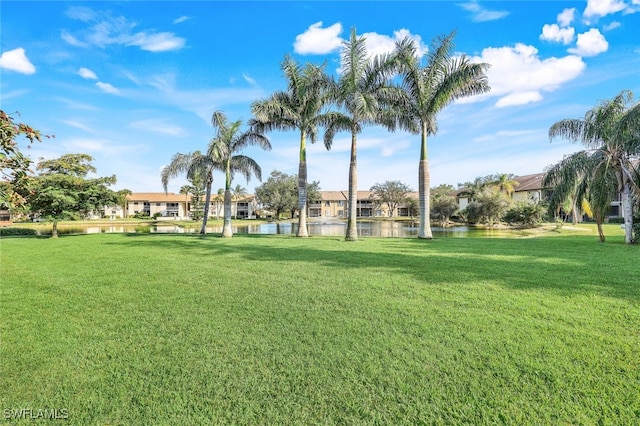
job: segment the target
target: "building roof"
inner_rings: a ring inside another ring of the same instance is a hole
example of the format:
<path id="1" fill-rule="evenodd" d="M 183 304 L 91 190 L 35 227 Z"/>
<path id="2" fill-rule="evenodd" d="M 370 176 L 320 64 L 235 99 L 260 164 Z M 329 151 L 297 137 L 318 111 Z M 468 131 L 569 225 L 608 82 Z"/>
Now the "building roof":
<path id="1" fill-rule="evenodd" d="M 542 181 L 546 173 L 538 173 L 536 174 L 518 176 L 513 179 L 519 183 L 519 185 L 515 187 L 515 192 L 533 191 L 536 190 L 544 189 L 542 185 Z"/>
<path id="2" fill-rule="evenodd" d="M 154 192 L 152 193 L 134 193 L 127 195 L 127 200 L 131 202 L 183 202 L 189 199 L 189 195 L 184 194 L 180 194 L 159 192 Z"/>

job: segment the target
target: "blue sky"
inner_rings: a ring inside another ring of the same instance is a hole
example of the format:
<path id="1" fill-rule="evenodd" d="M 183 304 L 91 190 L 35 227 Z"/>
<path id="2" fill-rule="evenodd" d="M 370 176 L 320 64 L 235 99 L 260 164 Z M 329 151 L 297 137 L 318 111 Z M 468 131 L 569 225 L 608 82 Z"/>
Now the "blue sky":
<path id="1" fill-rule="evenodd" d="M 21 112 L 18 119 L 54 136 L 26 151 L 35 160 L 79 152 L 93 155 L 99 176 L 115 174 L 119 180 L 114 189 L 127 188 L 135 192 L 161 192 L 160 170 L 175 153 L 204 149 L 214 133 L 209 121 L 213 110 L 223 110 L 231 120 L 251 118 L 250 103 L 285 87 L 280 64 L 287 53 L 301 62 L 326 63 L 328 72 L 338 76 L 340 47 L 352 27 L 367 38 L 368 51 L 375 54 L 391 49 L 396 38 L 410 35 L 427 51 L 434 37 L 456 31 L 456 51 L 489 64 L 490 93 L 450 105 L 439 116 L 439 133 L 428 140 L 432 184 L 455 184 L 493 173 L 529 174 L 538 172 L 581 147 L 559 139 L 550 143 L 546 132 L 556 120 L 580 117 L 598 102 L 627 89 L 640 96 L 640 0 L 538 1 L 338 1 L 263 1 L 115 1 L 111 2 L 53 1 L 1 1 L 0 78 L 1 108 L 7 112 Z M 420 136 L 370 126 L 358 136 L 358 185 L 361 191 L 386 180 L 399 180 L 416 189 Z M 318 180 L 323 191 L 347 189 L 350 134 L 339 133 L 330 152 L 321 143 L 311 147 L 308 156 L 309 180 Z M 260 163 L 265 179 L 273 169 L 297 174 L 298 134 L 293 132 L 268 134 L 274 149 L 268 153 L 252 148 L 244 152 Z M 237 177 L 235 182 L 252 191 L 259 182 Z M 177 178 L 168 189 L 176 192 L 185 181 Z M 215 175 L 214 189 L 223 186 L 223 175 Z"/>

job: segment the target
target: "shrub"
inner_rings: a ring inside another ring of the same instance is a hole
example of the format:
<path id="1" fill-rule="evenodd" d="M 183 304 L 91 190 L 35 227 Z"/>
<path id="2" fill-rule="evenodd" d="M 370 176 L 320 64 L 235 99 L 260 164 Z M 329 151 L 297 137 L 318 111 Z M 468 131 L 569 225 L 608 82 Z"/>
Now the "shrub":
<path id="1" fill-rule="evenodd" d="M 532 228 L 538 226 L 543 220 L 546 211 L 545 207 L 540 204 L 524 203 L 518 203 L 506 212 L 504 219 L 510 226 L 514 226 L 518 228 Z"/>
<path id="2" fill-rule="evenodd" d="M 27 228 L 14 228 L 8 227 L 6 228 L 0 228 L 0 236 L 32 236 L 37 235 L 37 231 L 35 229 Z"/>
<path id="3" fill-rule="evenodd" d="M 640 211 L 633 216 L 633 218 L 632 243 L 636 244 L 640 243 Z"/>

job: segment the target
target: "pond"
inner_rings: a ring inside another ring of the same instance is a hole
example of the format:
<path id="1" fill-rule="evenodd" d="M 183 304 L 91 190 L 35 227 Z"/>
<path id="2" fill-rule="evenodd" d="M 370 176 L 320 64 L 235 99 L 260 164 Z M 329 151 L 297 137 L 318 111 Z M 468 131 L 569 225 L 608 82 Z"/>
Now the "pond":
<path id="1" fill-rule="evenodd" d="M 105 233 L 199 233 L 199 227 L 185 227 L 168 223 L 158 224 L 141 224 L 112 225 L 99 225 L 59 226 L 59 235 L 67 235 Z M 372 222 L 357 222 L 357 234 L 362 237 L 417 237 L 418 231 L 418 223 L 403 221 L 376 221 Z M 520 235 L 517 231 L 500 229 L 481 229 L 464 226 L 446 227 L 432 227 L 433 237 L 454 237 L 458 238 L 475 237 L 512 237 Z M 297 223 L 287 222 L 272 222 L 253 225 L 246 225 L 232 226 L 235 234 L 280 234 L 295 235 L 297 228 Z M 336 221 L 329 221 L 325 222 L 308 222 L 309 236 L 331 236 L 344 237 L 346 230 L 346 222 Z M 207 233 L 214 234 L 219 234 L 223 231 L 221 226 L 207 227 Z M 50 235 L 51 229 L 39 231 L 39 235 Z"/>

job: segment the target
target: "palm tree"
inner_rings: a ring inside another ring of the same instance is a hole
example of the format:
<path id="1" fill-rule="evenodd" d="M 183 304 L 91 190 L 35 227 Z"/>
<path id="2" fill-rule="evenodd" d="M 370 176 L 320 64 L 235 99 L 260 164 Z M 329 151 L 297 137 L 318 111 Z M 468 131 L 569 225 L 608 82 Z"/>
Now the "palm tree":
<path id="1" fill-rule="evenodd" d="M 395 130 L 396 121 L 394 117 L 395 107 L 402 103 L 404 92 L 398 88 L 390 85 L 389 81 L 394 74 L 394 58 L 390 55 L 380 55 L 370 59 L 366 49 L 364 36 L 357 37 L 355 28 L 351 29 L 350 41 L 344 43 L 341 55 L 342 72 L 334 90 L 334 97 L 339 106 L 344 109 L 345 114 L 336 114 L 330 122 L 325 133 L 325 141 L 332 138 L 337 131 L 344 130 L 351 132 L 351 145 L 349 175 L 349 189 L 347 229 L 345 239 L 349 241 L 357 241 L 357 134 L 361 132 L 363 126 L 369 124 L 381 124 L 391 131 Z"/>
<path id="2" fill-rule="evenodd" d="M 216 195 L 214 196 L 214 200 L 216 203 L 216 219 L 219 219 L 220 215 L 220 210 L 221 206 L 224 206 L 224 192 L 225 192 L 224 188 L 218 188 Z"/>
<path id="3" fill-rule="evenodd" d="M 605 241 L 600 225 L 604 220 L 611 201 L 617 193 L 622 193 L 622 200 L 626 243 L 632 243 L 633 235 L 633 192 L 638 190 L 638 185 L 634 178 L 636 163 L 640 157 L 640 102 L 630 107 L 634 95 L 629 91 L 622 91 L 612 99 L 601 103 L 586 113 L 584 119 L 564 119 L 553 124 L 549 130 L 549 136 L 551 140 L 556 137 L 566 138 L 574 142 L 581 142 L 587 149 L 572 154 L 548 170 L 546 180 L 554 186 L 555 199 L 563 199 L 568 193 L 568 189 L 582 180 L 582 187 L 579 194 L 587 194 L 599 228 L 600 240 Z"/>
<path id="4" fill-rule="evenodd" d="M 116 197 L 118 205 L 122 208 L 123 212 L 123 218 L 127 218 L 128 215 L 127 202 L 128 201 L 127 196 L 132 194 L 131 190 L 125 188 L 120 190 L 116 192 Z"/>
<path id="5" fill-rule="evenodd" d="M 510 197 L 512 196 L 514 192 L 516 187 L 519 186 L 519 182 L 514 179 L 512 175 L 504 173 L 500 173 L 502 174 L 497 174 L 494 178 L 490 183 L 490 185 L 495 186 L 500 192 L 504 192 L 506 194 Z"/>
<path id="6" fill-rule="evenodd" d="M 199 176 L 204 176 L 206 183 L 206 194 L 202 225 L 200 234 L 206 234 L 206 227 L 209 214 L 209 210 L 211 195 L 211 189 L 213 181 L 213 170 L 223 170 L 223 165 L 218 156 L 213 139 L 208 145 L 207 153 L 203 154 L 199 151 L 185 154 L 178 153 L 173 156 L 170 164 L 163 168 L 161 174 L 161 178 L 165 193 L 167 192 L 168 184 L 169 180 L 181 174 L 186 173 L 187 179 L 191 180 Z"/>
<path id="7" fill-rule="evenodd" d="M 232 188 L 232 198 L 234 199 L 235 203 L 235 216 L 237 219 L 238 207 L 238 199 L 248 194 L 247 190 L 239 184 L 236 185 L 236 186 Z"/>
<path id="8" fill-rule="evenodd" d="M 405 116 L 401 118 L 400 125 L 411 132 L 417 127 L 421 135 L 419 173 L 419 191 L 420 217 L 419 238 L 432 239 L 430 220 L 430 176 L 428 160 L 427 137 L 437 133 L 437 115 L 454 100 L 483 93 L 490 90 L 486 73 L 489 65 L 485 63 L 471 63 L 467 56 L 454 57 L 454 31 L 448 35 L 434 40 L 432 48 L 426 58 L 426 63 L 422 66 L 420 58 L 416 55 L 417 49 L 413 40 L 406 38 L 396 44 L 396 52 L 402 79 L 402 84 L 410 99 Z"/>
<path id="9" fill-rule="evenodd" d="M 222 237 L 232 237 L 233 233 L 231 225 L 231 184 L 235 173 L 242 173 L 248 182 L 253 173 L 261 182 L 261 169 L 254 159 L 247 156 L 238 154 L 243 148 L 256 145 L 265 150 L 271 150 L 271 145 L 267 138 L 259 131 L 253 129 L 240 133 L 241 120 L 230 122 L 222 111 L 215 111 L 212 117 L 212 125 L 218 131 L 211 143 L 213 148 L 215 158 L 221 163 L 225 174 L 224 219 Z"/>
<path id="10" fill-rule="evenodd" d="M 328 89 L 330 85 L 330 81 L 324 72 L 324 67 L 316 66 L 308 63 L 303 67 L 287 55 L 281 65 L 287 84 L 287 91 L 279 91 L 273 94 L 269 98 L 256 101 L 252 105 L 252 112 L 255 117 L 251 122 L 252 127 L 261 132 L 277 130 L 296 130 L 300 131 L 298 186 L 298 207 L 299 215 L 297 237 L 308 237 L 307 220 L 307 158 L 306 147 L 307 137 L 313 144 L 317 140 L 318 126 L 326 124 L 335 114 L 324 110 L 328 102 Z M 324 143 L 327 150 L 331 148 L 333 138 L 325 138 Z"/>

